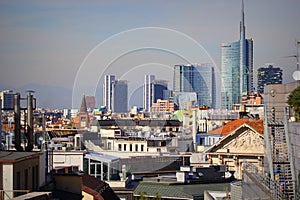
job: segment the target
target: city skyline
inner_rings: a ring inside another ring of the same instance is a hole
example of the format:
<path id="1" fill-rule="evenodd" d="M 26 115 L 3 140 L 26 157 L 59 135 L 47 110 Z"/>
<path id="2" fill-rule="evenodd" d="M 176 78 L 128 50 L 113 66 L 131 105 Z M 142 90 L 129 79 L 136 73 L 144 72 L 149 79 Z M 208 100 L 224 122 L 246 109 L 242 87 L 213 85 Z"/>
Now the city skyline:
<path id="1" fill-rule="evenodd" d="M 68 1 L 60 2 L 38 2 L 6 1 L 1 3 L 0 12 L 0 41 L 1 47 L 0 52 L 1 68 L 0 83 L 1 89 L 29 88 L 33 85 L 42 85 L 46 87 L 66 88 L 72 90 L 78 69 L 90 51 L 96 46 L 110 37 L 123 31 L 141 27 L 162 27 L 178 31 L 189 36 L 202 45 L 220 69 L 220 44 L 225 41 L 235 41 L 238 37 L 241 1 L 193 1 L 189 3 L 174 1 L 170 4 L 156 1 L 148 2 L 93 2 L 89 5 L 79 2 L 72 2 L 71 6 Z M 295 55 L 296 49 L 295 40 L 300 38 L 299 14 L 300 1 L 256 1 L 245 1 L 245 10 L 247 29 L 247 38 L 253 38 L 255 43 L 254 50 L 254 79 L 256 79 L 258 68 L 266 63 L 274 63 L 274 66 L 283 66 L 283 83 L 292 82 L 292 73 L 296 68 L 296 58 L 283 58 L 287 56 Z M 158 52 L 165 56 L 153 54 L 148 59 L 142 56 L 138 57 L 142 61 L 147 60 L 137 64 L 147 64 L 151 61 L 171 67 L 177 64 L 187 64 L 164 53 Z M 126 68 L 127 72 L 137 66 L 133 60 L 137 56 L 129 55 L 121 61 L 112 64 Z M 158 79 L 170 79 L 158 75 L 168 75 L 169 69 L 164 73 L 160 74 L 158 69 L 143 73 L 157 75 Z M 137 87 L 144 82 L 137 77 L 134 81 L 132 77 L 120 77 L 128 80 L 131 85 L 138 83 Z M 50 100 L 38 102 L 43 106 L 52 106 L 56 99 L 48 99 Z M 95 95 L 87 90 L 86 95 Z M 97 104 L 101 98 L 97 95 Z M 41 91 L 36 91 L 37 97 Z M 118 48 L 118 44 L 115 44 L 114 48 Z M 148 52 L 143 53 L 149 56 Z M 178 46 L 182 45 L 179 41 Z M 207 62 L 199 60 L 198 62 Z"/>
<path id="2" fill-rule="evenodd" d="M 240 103 L 241 99 L 244 94 L 249 94 L 254 91 L 253 78 L 253 38 L 247 39 L 246 36 L 246 26 L 245 22 L 244 1 L 242 0 L 241 12 L 240 31 L 240 37 L 238 41 L 227 43 L 222 43 L 221 46 L 221 83 L 223 87 L 221 89 L 221 93 L 222 109 L 232 109 L 234 104 Z"/>

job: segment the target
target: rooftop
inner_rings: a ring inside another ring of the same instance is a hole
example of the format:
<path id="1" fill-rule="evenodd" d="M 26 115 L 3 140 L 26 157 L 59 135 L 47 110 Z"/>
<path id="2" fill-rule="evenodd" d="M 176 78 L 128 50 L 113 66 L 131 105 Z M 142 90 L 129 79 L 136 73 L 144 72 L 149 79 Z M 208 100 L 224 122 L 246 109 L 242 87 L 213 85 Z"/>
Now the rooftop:
<path id="1" fill-rule="evenodd" d="M 262 119 L 254 120 L 250 120 L 247 118 L 242 118 L 240 119 L 236 119 L 238 120 L 231 121 L 227 123 L 223 126 L 216 129 L 208 132 L 208 134 L 219 134 L 223 135 L 223 136 L 228 134 L 242 125 L 245 124 L 249 125 L 251 127 L 261 134 L 263 134 L 264 130 L 263 121 Z"/>
<path id="2" fill-rule="evenodd" d="M 207 190 L 220 190 L 225 191 L 230 187 L 229 183 L 225 183 L 203 184 L 191 184 L 173 185 L 162 183 L 157 183 L 141 182 L 135 190 L 134 193 L 135 196 L 142 194 L 146 197 L 154 197 L 158 196 L 162 198 L 183 199 L 192 199 L 195 197 L 193 196 L 198 196 L 203 197 L 204 195 L 204 191 Z"/>
<path id="3" fill-rule="evenodd" d="M 11 162 L 16 162 L 30 158 L 38 156 L 42 153 L 40 152 L 25 152 L 9 151 L 0 151 L 0 163 Z"/>

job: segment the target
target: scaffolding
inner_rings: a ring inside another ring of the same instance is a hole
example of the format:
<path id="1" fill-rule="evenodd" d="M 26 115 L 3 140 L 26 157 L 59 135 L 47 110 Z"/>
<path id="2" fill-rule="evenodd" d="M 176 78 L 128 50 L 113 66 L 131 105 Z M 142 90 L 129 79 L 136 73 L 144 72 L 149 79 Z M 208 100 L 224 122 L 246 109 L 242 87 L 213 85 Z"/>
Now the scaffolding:
<path id="1" fill-rule="evenodd" d="M 275 109 L 273 106 L 270 110 L 266 110 L 265 113 L 264 123 L 265 131 L 264 136 L 266 148 L 266 159 L 267 161 L 265 170 L 269 173 L 270 180 L 273 184 L 273 188 L 270 188 L 273 199 L 297 199 L 296 184 L 296 179 L 294 163 L 293 158 L 293 152 L 288 131 L 287 112 L 285 107 L 284 112 L 284 119 L 278 119 L 275 115 Z"/>

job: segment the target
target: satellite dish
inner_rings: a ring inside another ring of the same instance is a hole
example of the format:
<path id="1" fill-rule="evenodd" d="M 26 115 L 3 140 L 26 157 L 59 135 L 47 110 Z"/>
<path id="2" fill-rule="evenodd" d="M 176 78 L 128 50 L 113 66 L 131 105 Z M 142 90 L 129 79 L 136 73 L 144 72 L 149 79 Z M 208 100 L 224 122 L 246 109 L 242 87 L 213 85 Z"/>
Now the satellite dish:
<path id="1" fill-rule="evenodd" d="M 295 81 L 300 80 L 300 70 L 299 72 L 298 70 L 294 72 L 292 76 L 293 76 L 294 80 L 297 80 Z"/>

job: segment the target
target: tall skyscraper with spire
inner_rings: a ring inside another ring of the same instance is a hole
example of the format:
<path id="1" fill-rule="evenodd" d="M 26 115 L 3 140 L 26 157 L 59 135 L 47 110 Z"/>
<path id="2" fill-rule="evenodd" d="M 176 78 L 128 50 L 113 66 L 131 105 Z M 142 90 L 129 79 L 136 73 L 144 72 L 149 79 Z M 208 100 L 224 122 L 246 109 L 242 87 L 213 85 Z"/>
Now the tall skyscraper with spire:
<path id="1" fill-rule="evenodd" d="M 254 90 L 253 85 L 253 39 L 246 39 L 246 32 L 244 12 L 244 1 L 242 0 L 241 18 L 240 25 L 240 40 L 235 42 L 227 43 L 222 43 L 221 48 L 221 73 L 222 79 L 221 98 L 221 104 L 223 109 L 232 109 L 233 104 L 239 104 L 243 95 L 251 92 Z"/>

